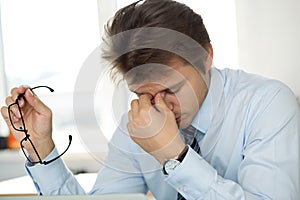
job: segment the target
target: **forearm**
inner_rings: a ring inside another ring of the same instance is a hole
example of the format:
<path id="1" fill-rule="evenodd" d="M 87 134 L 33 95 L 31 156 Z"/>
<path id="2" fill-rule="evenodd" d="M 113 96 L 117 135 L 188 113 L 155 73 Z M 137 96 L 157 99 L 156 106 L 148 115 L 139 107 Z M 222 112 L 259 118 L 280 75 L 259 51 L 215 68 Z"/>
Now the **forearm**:
<path id="1" fill-rule="evenodd" d="M 183 161 L 165 180 L 167 182 L 179 192 L 187 199 L 210 199 L 208 200 L 217 199 L 229 199 L 233 200 L 238 199 L 243 199 L 243 191 L 239 185 L 229 180 L 224 180 L 220 181 L 216 170 L 210 165 L 200 156 L 190 148 L 186 156 Z"/>
<path id="2" fill-rule="evenodd" d="M 194 199 L 217 200 L 223 199 L 230 200 L 257 199 L 255 200 L 268 199 L 281 199 L 285 197 L 284 199 L 296 199 L 292 197 L 297 195 L 294 188 L 298 186 L 292 183 L 298 178 L 294 176 L 295 180 L 290 179 L 285 181 L 285 183 L 279 182 L 278 179 L 285 177 L 285 173 L 279 170 L 274 172 L 274 169 L 265 170 L 257 166 L 257 168 L 247 172 L 250 174 L 251 178 L 240 175 L 237 180 L 232 180 L 219 176 L 216 169 L 214 169 L 211 165 L 190 148 L 184 160 L 165 180 L 169 184 L 179 192 L 187 199 Z M 247 168 L 242 169 L 247 171 Z"/>

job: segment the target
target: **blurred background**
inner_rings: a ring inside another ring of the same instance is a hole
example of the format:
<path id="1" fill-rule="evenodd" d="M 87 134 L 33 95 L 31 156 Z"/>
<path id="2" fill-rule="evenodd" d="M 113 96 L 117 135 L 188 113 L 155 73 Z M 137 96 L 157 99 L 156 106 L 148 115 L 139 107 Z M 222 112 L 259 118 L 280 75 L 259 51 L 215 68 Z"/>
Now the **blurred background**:
<path id="1" fill-rule="evenodd" d="M 98 126 L 96 131 L 90 123 L 88 114 L 83 114 L 80 121 L 74 121 L 73 95 L 76 79 L 81 68 L 87 59 L 96 49 L 100 45 L 105 23 L 120 8 L 135 1 L 129 0 L 28 0 L 0 0 L 0 104 L 5 105 L 5 98 L 10 92 L 11 88 L 21 85 L 47 85 L 53 88 L 56 92 L 43 94 L 39 97 L 54 111 L 54 139 L 58 148 L 62 150 L 67 146 L 69 133 L 74 139 L 70 149 L 64 157 L 69 167 L 74 173 L 87 172 L 96 172 L 102 166 L 101 159 L 105 154 L 107 149 L 106 145 L 113 133 L 118 121 L 112 111 L 112 102 L 118 105 L 120 115 L 126 112 L 129 103 L 127 99 L 131 94 L 126 91 L 121 95 L 115 96 L 115 87 L 107 76 L 99 81 L 95 95 L 94 113 L 97 118 Z M 296 96 L 300 97 L 300 61 L 299 57 L 300 47 L 300 0 L 226 0 L 177 0 L 186 4 L 202 16 L 211 38 L 214 49 L 214 63 L 217 68 L 226 68 L 241 69 L 252 73 L 256 73 L 280 80 L 288 85 L 294 92 Z M 0 153 L 0 181 L 25 175 L 24 164 L 24 158 L 16 144 L 3 142 L 9 140 L 9 133 L 1 116 L 0 119 L 0 136 L 3 144 Z M 78 124 L 86 129 L 85 134 L 78 131 Z M 82 104 L 75 109 L 85 109 L 86 105 Z M 83 90 L 82 95 L 86 95 Z"/>

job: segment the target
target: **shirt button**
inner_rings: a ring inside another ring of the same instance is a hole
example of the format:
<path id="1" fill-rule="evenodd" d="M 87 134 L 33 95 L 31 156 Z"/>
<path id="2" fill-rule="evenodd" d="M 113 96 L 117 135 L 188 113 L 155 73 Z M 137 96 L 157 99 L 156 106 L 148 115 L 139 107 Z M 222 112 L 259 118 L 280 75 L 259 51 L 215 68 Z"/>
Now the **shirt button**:
<path id="1" fill-rule="evenodd" d="M 179 185 L 177 189 L 180 191 L 184 191 L 184 186 L 182 184 L 180 187 Z"/>

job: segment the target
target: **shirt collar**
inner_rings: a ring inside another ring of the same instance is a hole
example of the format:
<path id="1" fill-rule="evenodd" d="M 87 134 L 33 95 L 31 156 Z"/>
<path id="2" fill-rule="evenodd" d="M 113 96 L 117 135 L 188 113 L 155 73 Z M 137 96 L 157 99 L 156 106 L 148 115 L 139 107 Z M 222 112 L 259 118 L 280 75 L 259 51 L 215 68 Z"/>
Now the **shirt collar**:
<path id="1" fill-rule="evenodd" d="M 214 113 L 217 110 L 215 109 L 219 104 L 223 91 L 223 82 L 219 72 L 216 68 L 211 68 L 210 72 L 211 74 L 211 78 L 209 90 L 206 97 L 203 102 L 200 109 L 193 120 L 191 124 L 197 129 L 203 133 L 206 134 L 211 124 Z"/>

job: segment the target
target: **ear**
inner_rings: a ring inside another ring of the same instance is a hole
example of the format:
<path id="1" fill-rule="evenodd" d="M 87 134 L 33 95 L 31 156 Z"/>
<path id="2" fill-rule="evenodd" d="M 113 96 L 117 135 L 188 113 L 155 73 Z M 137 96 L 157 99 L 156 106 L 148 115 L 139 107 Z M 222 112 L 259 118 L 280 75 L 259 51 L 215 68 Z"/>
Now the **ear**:
<path id="1" fill-rule="evenodd" d="M 208 53 L 212 60 L 213 58 L 213 48 L 211 43 L 209 44 Z"/>
<path id="2" fill-rule="evenodd" d="M 212 65 L 213 61 L 213 48 L 210 42 L 208 49 L 207 50 L 208 56 L 207 54 L 207 59 L 205 65 L 205 70 L 207 73 L 210 69 Z"/>

